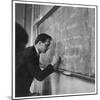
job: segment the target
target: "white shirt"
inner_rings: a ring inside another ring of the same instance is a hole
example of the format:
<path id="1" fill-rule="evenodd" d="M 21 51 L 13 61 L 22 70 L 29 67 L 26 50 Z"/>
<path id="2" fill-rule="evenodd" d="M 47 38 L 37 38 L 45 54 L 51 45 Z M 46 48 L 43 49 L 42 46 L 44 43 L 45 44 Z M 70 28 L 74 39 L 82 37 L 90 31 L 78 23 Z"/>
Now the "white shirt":
<path id="1" fill-rule="evenodd" d="M 36 46 L 34 46 L 38 55 L 40 55 L 38 50 Z"/>

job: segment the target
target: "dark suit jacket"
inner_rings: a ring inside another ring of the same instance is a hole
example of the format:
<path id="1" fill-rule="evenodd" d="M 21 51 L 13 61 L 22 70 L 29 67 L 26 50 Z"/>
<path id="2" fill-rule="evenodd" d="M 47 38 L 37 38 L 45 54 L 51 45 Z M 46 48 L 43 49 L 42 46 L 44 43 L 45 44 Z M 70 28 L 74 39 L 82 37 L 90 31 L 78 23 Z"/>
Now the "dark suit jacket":
<path id="1" fill-rule="evenodd" d="M 16 89 L 15 93 L 16 91 L 15 96 L 19 97 L 17 96 L 23 96 L 21 97 L 25 96 L 28 96 L 29 94 L 29 89 L 33 79 L 34 79 L 34 76 L 37 80 L 41 81 L 46 77 L 53 72 L 54 72 L 53 66 L 50 64 L 43 70 L 40 69 L 39 62 L 39 57 L 36 51 L 34 46 L 32 47 L 26 48 L 24 52 L 23 51 L 22 61 L 18 68 L 17 70 L 16 68 L 16 73 L 15 77 L 16 75 L 15 80 L 16 78 L 15 83 L 15 91 Z M 16 61 L 18 59 L 17 57 Z"/>

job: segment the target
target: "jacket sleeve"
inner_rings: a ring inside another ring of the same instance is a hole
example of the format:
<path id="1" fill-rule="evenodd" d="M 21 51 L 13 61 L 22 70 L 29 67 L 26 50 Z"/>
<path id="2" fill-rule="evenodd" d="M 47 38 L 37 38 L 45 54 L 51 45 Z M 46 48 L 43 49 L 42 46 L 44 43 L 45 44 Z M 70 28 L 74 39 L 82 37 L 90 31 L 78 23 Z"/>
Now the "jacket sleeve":
<path id="1" fill-rule="evenodd" d="M 54 72 L 54 69 L 52 65 L 50 64 L 43 70 L 41 70 L 39 65 L 39 61 L 36 60 L 38 59 L 29 59 L 28 63 L 28 67 L 27 65 L 28 69 L 29 72 L 34 79 L 34 76 L 37 80 L 41 81 L 49 75 Z"/>
<path id="2" fill-rule="evenodd" d="M 39 69 L 41 68 L 35 70 L 34 75 L 34 76 L 37 80 L 41 81 L 53 72 L 54 72 L 53 66 L 50 64 L 43 70 Z"/>

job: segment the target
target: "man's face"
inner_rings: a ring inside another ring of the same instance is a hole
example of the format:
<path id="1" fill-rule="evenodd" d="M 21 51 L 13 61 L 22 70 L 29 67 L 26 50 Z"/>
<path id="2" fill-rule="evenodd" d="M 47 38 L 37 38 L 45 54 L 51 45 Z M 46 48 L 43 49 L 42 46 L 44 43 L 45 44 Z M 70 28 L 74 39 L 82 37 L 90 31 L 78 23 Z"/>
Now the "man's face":
<path id="1" fill-rule="evenodd" d="M 46 53 L 46 52 L 49 48 L 50 44 L 50 40 L 48 39 L 47 38 L 46 42 L 42 43 L 41 41 L 40 45 L 40 49 L 41 53 Z"/>

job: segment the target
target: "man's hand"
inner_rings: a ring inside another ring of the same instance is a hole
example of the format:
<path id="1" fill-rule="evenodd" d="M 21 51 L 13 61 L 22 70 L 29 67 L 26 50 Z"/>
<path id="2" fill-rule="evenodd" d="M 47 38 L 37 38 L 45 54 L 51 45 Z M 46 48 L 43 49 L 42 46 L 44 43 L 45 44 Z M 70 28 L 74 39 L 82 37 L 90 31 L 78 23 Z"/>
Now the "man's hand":
<path id="1" fill-rule="evenodd" d="M 61 61 L 61 58 L 59 56 L 55 55 L 53 58 L 52 63 L 51 61 L 51 65 L 54 67 L 55 71 L 58 67 Z"/>

